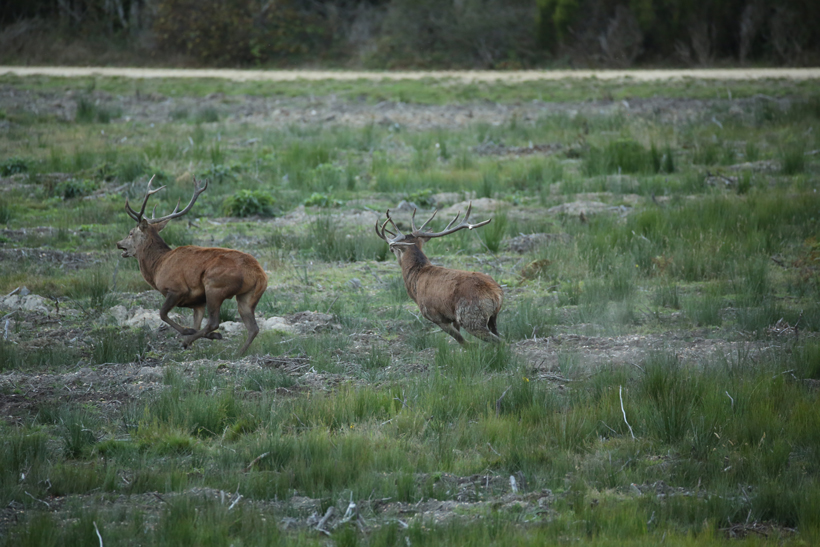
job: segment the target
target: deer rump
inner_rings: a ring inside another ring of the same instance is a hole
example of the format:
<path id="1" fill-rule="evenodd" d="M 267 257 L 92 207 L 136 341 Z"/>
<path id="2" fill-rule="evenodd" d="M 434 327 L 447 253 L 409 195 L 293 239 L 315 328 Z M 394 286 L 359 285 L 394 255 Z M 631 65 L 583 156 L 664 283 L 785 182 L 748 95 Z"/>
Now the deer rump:
<path id="1" fill-rule="evenodd" d="M 488 275 L 478 272 L 470 272 L 427 265 L 414 272 L 409 272 L 405 279 L 405 286 L 409 295 L 417 304 L 423 316 L 450 334 L 450 327 L 457 331 L 461 327 L 474 336 L 485 341 L 496 342 L 499 335 L 497 328 L 497 316 L 503 304 L 503 292 L 500 286 Z"/>

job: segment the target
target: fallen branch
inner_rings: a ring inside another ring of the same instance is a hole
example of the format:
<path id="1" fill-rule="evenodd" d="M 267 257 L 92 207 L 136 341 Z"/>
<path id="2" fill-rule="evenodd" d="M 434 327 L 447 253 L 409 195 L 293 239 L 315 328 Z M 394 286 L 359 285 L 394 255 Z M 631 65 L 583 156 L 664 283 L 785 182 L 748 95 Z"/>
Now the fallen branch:
<path id="1" fill-rule="evenodd" d="M 329 506 L 325 514 L 316 525 L 316 530 L 317 530 L 329 536 L 331 535 L 330 532 L 325 529 L 325 526 L 330 519 L 333 515 L 335 511 L 335 506 Z"/>
<path id="2" fill-rule="evenodd" d="M 232 502 L 228 509 L 228 511 L 232 510 L 243 497 L 241 494 L 238 494 L 236 499 Z"/>
<path id="3" fill-rule="evenodd" d="M 25 491 L 24 492 L 24 493 L 36 501 L 37 501 L 44 504 L 45 505 L 50 509 L 50 504 L 47 502 L 43 500 L 37 498 L 30 494 L 29 492 Z"/>
<path id="4" fill-rule="evenodd" d="M 258 456 L 253 460 L 244 468 L 244 472 L 249 472 L 255 464 L 266 457 L 271 453 L 267 452 Z"/>
<path id="5" fill-rule="evenodd" d="M 97 536 L 99 540 L 99 543 L 100 547 L 104 547 L 103 540 L 97 525 L 95 521 L 93 521 L 93 525 Z"/>
<path id="6" fill-rule="evenodd" d="M 621 408 L 623 415 L 624 420 L 629 429 L 631 436 L 634 441 L 635 437 L 635 436 L 631 426 L 628 422 L 627 419 L 624 407 L 623 399 L 622 394 L 622 386 L 619 385 L 619 395 Z"/>
<path id="7" fill-rule="evenodd" d="M 497 399 L 496 404 L 496 417 L 499 417 L 501 401 L 512 386 L 508 386 L 499 398 Z"/>

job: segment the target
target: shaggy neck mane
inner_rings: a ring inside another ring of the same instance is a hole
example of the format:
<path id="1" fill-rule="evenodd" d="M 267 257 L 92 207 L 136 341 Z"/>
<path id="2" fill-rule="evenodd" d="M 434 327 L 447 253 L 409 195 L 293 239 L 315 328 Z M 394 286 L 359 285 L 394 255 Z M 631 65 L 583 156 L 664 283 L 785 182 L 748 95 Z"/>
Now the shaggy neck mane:
<path id="1" fill-rule="evenodd" d="M 144 278 L 152 287 L 156 288 L 154 281 L 154 274 L 159 262 L 165 254 L 172 250 L 156 231 L 152 230 L 146 234 L 147 238 L 145 245 L 139 251 L 138 256 L 139 268 Z"/>

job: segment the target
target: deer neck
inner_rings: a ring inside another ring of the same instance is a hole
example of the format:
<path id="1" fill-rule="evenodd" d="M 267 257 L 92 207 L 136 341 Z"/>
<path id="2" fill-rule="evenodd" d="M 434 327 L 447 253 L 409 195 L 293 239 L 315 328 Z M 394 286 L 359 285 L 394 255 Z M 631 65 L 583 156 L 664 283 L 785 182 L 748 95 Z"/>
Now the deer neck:
<path id="1" fill-rule="evenodd" d="M 429 260 L 423 252 L 419 244 L 411 246 L 404 252 L 401 262 L 402 273 L 408 295 L 415 301 L 416 299 L 416 289 L 417 281 L 424 271 L 432 266 Z"/>
<path id="2" fill-rule="evenodd" d="M 152 287 L 156 289 L 155 280 L 155 273 L 164 258 L 171 250 L 170 248 L 158 234 L 154 235 L 139 252 L 137 256 L 139 264 L 140 271 L 144 278 Z"/>

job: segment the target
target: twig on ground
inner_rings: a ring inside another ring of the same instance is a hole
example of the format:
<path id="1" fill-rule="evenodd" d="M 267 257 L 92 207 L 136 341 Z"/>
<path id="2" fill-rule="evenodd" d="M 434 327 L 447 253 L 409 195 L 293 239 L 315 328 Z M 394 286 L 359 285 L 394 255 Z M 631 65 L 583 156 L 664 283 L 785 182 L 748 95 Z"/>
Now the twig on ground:
<path id="1" fill-rule="evenodd" d="M 601 420 L 600 422 L 608 429 L 615 434 L 617 434 L 617 432 L 607 424 Z"/>
<path id="2" fill-rule="evenodd" d="M 630 424 L 628 423 L 624 407 L 623 399 L 622 394 L 622 386 L 619 385 L 619 392 L 620 404 L 623 415 L 624 420 L 629 429 L 631 436 L 634 441 L 635 437 L 635 436 L 632 428 Z"/>
<path id="3" fill-rule="evenodd" d="M 501 401 L 512 386 L 508 386 L 499 398 L 497 399 L 496 404 L 496 416 L 497 418 L 500 414 L 500 409 Z"/>
<path id="4" fill-rule="evenodd" d="M 50 505 L 49 503 L 45 501 L 35 497 L 28 492 L 26 491 L 24 491 L 24 493 L 36 501 L 37 501 L 44 504 L 45 505 L 50 509 Z"/>
<path id="5" fill-rule="evenodd" d="M 236 498 L 231 504 L 228 509 L 228 511 L 232 510 L 243 497 L 241 494 L 238 494 Z"/>
<path id="6" fill-rule="evenodd" d="M 340 295 L 337 295 L 336 298 L 334 298 L 328 306 L 325 313 L 328 314 L 333 305 L 335 304 L 338 299 L 339 299 Z"/>
<path id="7" fill-rule="evenodd" d="M 255 464 L 266 457 L 271 453 L 267 452 L 258 456 L 248 464 L 244 470 L 246 473 L 250 471 Z"/>
<path id="8" fill-rule="evenodd" d="M 329 536 L 331 535 L 330 532 L 325 529 L 325 525 L 330 519 L 333 515 L 335 511 L 335 506 L 329 506 L 325 514 L 316 525 L 316 530 L 317 530 Z"/>
<path id="9" fill-rule="evenodd" d="M 99 543 L 100 547 L 104 547 L 103 540 L 101 534 L 97 525 L 95 521 L 92 521 L 97 536 L 99 540 Z"/>

